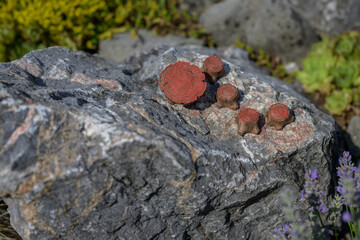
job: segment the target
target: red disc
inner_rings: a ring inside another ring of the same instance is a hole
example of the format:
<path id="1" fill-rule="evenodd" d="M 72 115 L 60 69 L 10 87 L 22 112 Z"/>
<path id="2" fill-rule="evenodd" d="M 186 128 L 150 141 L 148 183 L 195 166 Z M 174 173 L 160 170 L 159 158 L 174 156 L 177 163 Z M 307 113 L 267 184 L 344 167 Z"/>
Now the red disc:
<path id="1" fill-rule="evenodd" d="M 180 61 L 173 64 L 171 64 L 166 67 L 160 75 L 158 83 L 160 87 L 164 92 L 166 97 L 172 101 L 176 103 L 188 104 L 196 101 L 199 97 L 203 95 L 206 89 L 205 75 L 202 72 L 200 68 L 187 62 Z"/>
<path id="2" fill-rule="evenodd" d="M 271 119 L 275 120 L 276 121 L 280 121 L 278 122 L 284 121 L 289 117 L 290 113 L 288 107 L 283 104 L 279 103 L 275 104 L 274 104 L 269 108 L 268 113 Z"/>
<path id="3" fill-rule="evenodd" d="M 249 123 L 254 123 L 258 121 L 259 119 L 259 114 L 256 110 L 249 108 L 241 108 L 241 109 L 238 115 L 238 118 L 244 122 Z"/>
<path id="4" fill-rule="evenodd" d="M 214 73 L 222 71 L 224 67 L 224 65 L 222 61 L 219 57 L 215 56 L 211 56 L 207 58 L 206 58 L 204 62 L 204 65 L 206 69 L 208 72 L 212 72 Z"/>
<path id="5" fill-rule="evenodd" d="M 220 99 L 225 100 L 230 100 L 234 99 L 238 95 L 238 91 L 235 86 L 234 86 L 230 84 L 225 84 L 220 87 L 219 87 L 217 91 L 217 95 Z"/>

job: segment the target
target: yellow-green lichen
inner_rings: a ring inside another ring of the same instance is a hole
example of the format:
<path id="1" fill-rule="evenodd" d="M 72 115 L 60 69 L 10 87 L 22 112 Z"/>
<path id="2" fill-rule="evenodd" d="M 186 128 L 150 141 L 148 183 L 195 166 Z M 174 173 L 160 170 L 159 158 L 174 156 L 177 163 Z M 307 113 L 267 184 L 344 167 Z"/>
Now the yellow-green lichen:
<path id="1" fill-rule="evenodd" d="M 76 50 L 80 49 L 82 50 L 95 51 L 100 40 L 109 37 L 114 33 L 141 28 L 153 29 L 160 34 L 164 34 L 169 32 L 182 33 L 188 36 L 200 36 L 205 33 L 200 27 L 194 24 L 195 20 L 185 13 L 179 12 L 177 6 L 179 0 L 64 0 L 60 1 L 56 0 L 2 0 L 0 3 L 0 61 L 7 61 L 19 58 L 26 53 L 32 50 L 56 45 L 63 46 Z"/>

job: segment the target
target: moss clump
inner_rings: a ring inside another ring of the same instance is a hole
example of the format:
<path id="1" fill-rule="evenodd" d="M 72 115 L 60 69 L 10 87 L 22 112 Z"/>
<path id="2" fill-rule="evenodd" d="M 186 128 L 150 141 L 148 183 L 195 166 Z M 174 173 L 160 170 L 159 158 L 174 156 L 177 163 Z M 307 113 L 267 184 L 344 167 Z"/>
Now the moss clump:
<path id="1" fill-rule="evenodd" d="M 237 41 L 234 46 L 237 47 L 241 48 L 248 52 L 251 59 L 259 66 L 265 69 L 270 72 L 271 75 L 275 77 L 283 80 L 290 83 L 293 81 L 293 76 L 289 74 L 286 73 L 284 66 L 281 62 L 279 57 L 275 57 L 271 56 L 266 53 L 261 49 L 257 50 L 254 49 L 250 46 L 243 43 L 238 37 Z"/>
<path id="2" fill-rule="evenodd" d="M 352 107 L 359 107 L 360 103 L 360 33 L 355 31 L 351 31 L 344 34 L 330 38 L 325 36 L 322 41 L 313 45 L 312 49 L 308 55 L 303 61 L 303 69 L 295 75 L 303 85 L 306 91 L 323 99 L 324 106 L 331 114 L 341 114 Z"/>
<path id="3" fill-rule="evenodd" d="M 55 45 L 64 46 L 76 50 L 96 51 L 100 40 L 109 37 L 114 33 L 137 29 L 142 28 L 152 29 L 161 35 L 170 32 L 180 34 L 187 36 L 202 37 L 205 31 L 195 24 L 196 20 L 184 12 L 178 12 L 178 0 L 64 0 L 60 1 L 56 0 L 0 0 L 0 61 L 7 61 L 19 58 L 29 51 Z"/>

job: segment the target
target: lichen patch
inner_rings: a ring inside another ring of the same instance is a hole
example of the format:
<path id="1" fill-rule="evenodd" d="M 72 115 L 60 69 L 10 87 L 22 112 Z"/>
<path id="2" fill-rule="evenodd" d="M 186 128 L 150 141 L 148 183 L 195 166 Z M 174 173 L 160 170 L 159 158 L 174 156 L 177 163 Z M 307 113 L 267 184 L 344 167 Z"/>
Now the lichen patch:
<path id="1" fill-rule="evenodd" d="M 94 79 L 81 73 L 75 73 L 75 74 L 70 80 L 70 82 L 77 82 L 84 85 L 97 84 L 98 84 L 104 87 L 105 88 L 112 90 L 122 90 L 122 86 L 115 80 L 105 79 Z"/>

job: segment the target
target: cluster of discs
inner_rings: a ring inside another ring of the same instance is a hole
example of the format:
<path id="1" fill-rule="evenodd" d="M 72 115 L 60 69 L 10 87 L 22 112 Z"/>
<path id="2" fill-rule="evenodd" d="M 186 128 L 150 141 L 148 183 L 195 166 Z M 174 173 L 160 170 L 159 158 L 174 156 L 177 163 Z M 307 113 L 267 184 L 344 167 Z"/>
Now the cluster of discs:
<path id="1" fill-rule="evenodd" d="M 169 65 L 164 69 L 160 75 L 158 83 L 161 89 L 164 93 L 167 100 L 170 104 L 189 104 L 194 102 L 204 95 L 206 88 L 205 75 L 211 84 L 215 84 L 217 79 L 225 75 L 224 65 L 221 59 L 216 56 L 211 56 L 206 58 L 201 69 L 198 67 L 187 62 L 181 61 Z M 247 133 L 260 134 L 259 123 L 259 113 L 254 109 L 242 107 L 236 117 L 236 122 L 238 126 L 238 134 L 243 136 Z M 273 127 L 278 130 L 282 130 L 285 125 L 295 120 L 287 106 L 281 103 L 276 103 L 271 106 L 266 114 L 266 124 Z M 240 93 L 236 87 L 230 84 L 224 84 L 218 88 L 216 93 L 217 105 L 218 108 L 228 108 L 236 111 L 239 108 L 238 101 L 240 97 Z"/>

